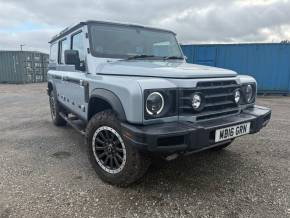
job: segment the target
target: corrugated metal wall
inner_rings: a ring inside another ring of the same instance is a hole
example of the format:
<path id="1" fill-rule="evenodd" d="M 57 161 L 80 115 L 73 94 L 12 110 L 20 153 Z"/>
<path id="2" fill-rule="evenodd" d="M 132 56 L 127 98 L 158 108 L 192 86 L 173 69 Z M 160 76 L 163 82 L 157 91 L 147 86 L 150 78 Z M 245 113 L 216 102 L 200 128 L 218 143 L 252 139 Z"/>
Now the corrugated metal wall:
<path id="1" fill-rule="evenodd" d="M 46 54 L 38 52 L 22 51 L 0 51 L 0 83 L 30 83 L 45 82 L 47 79 L 48 64 L 48 60 L 49 56 Z"/>
<path id="2" fill-rule="evenodd" d="M 238 44 L 230 45 L 232 44 L 220 45 L 182 45 L 183 52 L 188 58 L 188 63 L 193 63 L 230 69 L 236 71 L 240 74 L 244 74 L 253 76 L 257 80 L 259 92 L 279 93 L 290 93 L 290 44 L 276 44 Z"/>

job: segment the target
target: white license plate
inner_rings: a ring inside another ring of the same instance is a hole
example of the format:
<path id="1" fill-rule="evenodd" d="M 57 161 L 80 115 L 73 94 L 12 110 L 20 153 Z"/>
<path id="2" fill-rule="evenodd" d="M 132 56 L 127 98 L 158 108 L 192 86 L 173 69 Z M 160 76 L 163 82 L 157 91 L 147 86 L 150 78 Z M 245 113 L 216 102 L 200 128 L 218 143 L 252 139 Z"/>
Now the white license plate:
<path id="1" fill-rule="evenodd" d="M 245 123 L 229 127 L 228 127 L 221 129 L 216 130 L 215 135 L 215 142 L 218 142 L 230 139 L 243 135 L 250 133 L 250 122 L 246 123 Z"/>

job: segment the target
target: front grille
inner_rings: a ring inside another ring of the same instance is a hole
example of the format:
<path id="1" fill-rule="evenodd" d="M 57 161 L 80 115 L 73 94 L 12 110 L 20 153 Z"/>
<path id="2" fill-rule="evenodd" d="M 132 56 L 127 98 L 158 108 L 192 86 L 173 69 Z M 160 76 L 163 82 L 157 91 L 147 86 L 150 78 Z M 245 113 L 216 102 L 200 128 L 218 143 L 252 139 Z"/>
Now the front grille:
<path id="1" fill-rule="evenodd" d="M 239 112 L 239 108 L 234 101 L 234 90 L 241 87 L 235 81 L 229 80 L 231 81 L 224 81 L 202 82 L 198 82 L 196 88 L 181 89 L 179 95 L 180 96 L 179 101 L 179 114 L 183 116 L 195 116 L 197 121 L 219 117 L 237 113 Z M 192 95 L 197 92 L 202 94 L 204 103 L 204 107 L 202 111 L 195 111 L 192 107 Z"/>

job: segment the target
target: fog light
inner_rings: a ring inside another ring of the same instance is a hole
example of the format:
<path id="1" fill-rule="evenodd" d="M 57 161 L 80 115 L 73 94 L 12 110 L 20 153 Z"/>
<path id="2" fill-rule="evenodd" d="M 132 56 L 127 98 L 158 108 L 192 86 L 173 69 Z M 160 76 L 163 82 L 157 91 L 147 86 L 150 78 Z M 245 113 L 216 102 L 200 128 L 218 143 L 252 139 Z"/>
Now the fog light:
<path id="1" fill-rule="evenodd" d="M 193 109 L 197 110 L 200 109 L 200 108 L 202 104 L 200 103 L 202 103 L 202 99 L 200 95 L 198 94 L 194 94 L 192 98 L 192 105 Z"/>
<path id="2" fill-rule="evenodd" d="M 234 99 L 236 104 L 238 104 L 240 102 L 241 94 L 240 90 L 235 90 L 234 95 Z"/>

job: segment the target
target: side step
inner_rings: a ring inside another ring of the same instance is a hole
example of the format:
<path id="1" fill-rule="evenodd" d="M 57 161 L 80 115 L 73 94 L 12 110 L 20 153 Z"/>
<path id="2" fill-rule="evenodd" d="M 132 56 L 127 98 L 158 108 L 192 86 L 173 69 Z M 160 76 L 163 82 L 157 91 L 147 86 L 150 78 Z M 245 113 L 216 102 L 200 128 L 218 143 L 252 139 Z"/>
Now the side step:
<path id="1" fill-rule="evenodd" d="M 72 121 L 76 120 L 76 118 L 74 117 L 70 118 L 61 112 L 59 114 L 67 123 L 68 124 L 72 127 L 79 133 L 84 136 L 85 136 L 86 133 L 85 132 L 82 128 Z"/>

